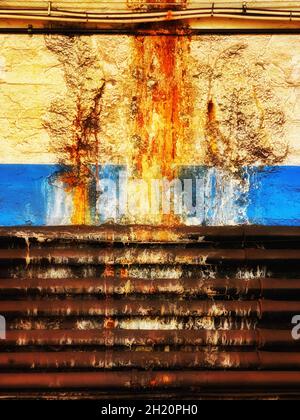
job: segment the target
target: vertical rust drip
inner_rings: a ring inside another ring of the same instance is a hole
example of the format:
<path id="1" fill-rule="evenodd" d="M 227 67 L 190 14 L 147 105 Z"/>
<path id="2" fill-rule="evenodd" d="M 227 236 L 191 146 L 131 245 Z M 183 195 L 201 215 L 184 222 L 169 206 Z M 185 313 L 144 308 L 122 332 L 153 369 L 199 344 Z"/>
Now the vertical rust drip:
<path id="1" fill-rule="evenodd" d="M 159 36 L 154 34 L 153 36 L 137 36 L 134 41 L 135 45 L 135 64 L 137 84 L 137 95 L 134 99 L 137 105 L 135 120 L 136 137 L 139 141 L 134 159 L 137 175 L 146 180 L 165 178 L 172 180 L 176 175 L 176 165 L 179 143 L 184 140 L 186 127 L 188 123 L 185 118 L 188 112 L 188 106 L 184 86 L 187 70 L 187 62 L 186 57 L 189 53 L 189 37 L 168 34 Z"/>
<path id="2" fill-rule="evenodd" d="M 208 102 L 207 109 L 207 121 L 206 128 L 207 132 L 209 132 L 211 128 L 217 129 L 216 114 L 215 105 L 212 99 L 211 98 Z M 207 144 L 208 150 L 208 152 L 211 157 L 219 155 L 218 154 L 219 149 L 218 144 L 218 140 L 216 136 L 212 136 L 210 140 L 212 140 Z"/>
<path id="3" fill-rule="evenodd" d="M 103 84 L 95 93 L 93 100 L 93 106 L 89 109 L 81 109 L 86 106 L 81 101 L 83 100 L 78 97 L 77 112 L 73 123 L 74 131 L 73 144 L 67 145 L 65 149 L 72 167 L 72 171 L 62 175 L 61 178 L 66 186 L 66 190 L 73 193 L 73 212 L 71 222 L 78 225 L 88 224 L 91 222 L 90 217 L 90 186 L 93 176 L 89 164 L 95 163 L 95 178 L 97 181 L 98 175 L 99 137 L 99 120 L 101 112 L 101 101 L 105 86 L 104 82 Z"/>
<path id="4" fill-rule="evenodd" d="M 59 180 L 64 184 L 66 192 L 72 195 L 73 207 L 73 212 L 71 216 L 71 223 L 76 225 L 91 224 L 91 192 L 93 183 L 97 181 L 98 173 L 100 118 L 102 107 L 102 98 L 106 84 L 102 77 L 102 71 L 97 53 L 92 46 L 91 41 L 82 37 L 49 36 L 45 39 L 47 48 L 55 54 L 62 68 L 67 90 L 65 95 L 53 101 L 51 105 L 44 125 L 51 136 L 56 147 L 55 151 L 59 153 L 61 162 L 66 168 L 59 175 Z"/>
<path id="5" fill-rule="evenodd" d="M 117 280 L 119 279 L 121 280 L 120 285 L 120 289 L 126 294 L 131 293 L 131 285 L 130 283 L 128 269 L 124 267 L 120 269 L 114 268 L 116 267 L 107 264 L 103 273 L 103 277 L 106 278 L 106 281 L 113 285 L 117 284 Z M 108 330 L 117 328 L 118 324 L 118 320 L 114 318 L 107 313 L 103 322 L 103 328 Z M 105 290 L 105 299 L 109 301 L 111 298 L 111 293 L 109 290 Z"/>
<path id="6" fill-rule="evenodd" d="M 105 278 L 107 278 L 114 277 L 115 273 L 115 271 L 114 267 L 110 265 L 106 265 L 105 268 L 105 269 L 102 276 Z"/>
<path id="7" fill-rule="evenodd" d="M 114 329 L 116 326 L 116 322 L 114 318 L 106 314 L 106 315 L 103 321 L 103 328 L 106 329 Z M 104 278 L 109 279 L 114 279 L 116 274 L 115 271 L 116 271 L 114 267 L 110 265 L 106 265 L 103 274 L 102 274 Z M 109 293 L 107 293 L 107 290 L 105 286 L 105 299 L 107 300 L 109 297 Z"/>
<path id="8" fill-rule="evenodd" d="M 149 36 L 135 36 L 134 41 L 134 52 L 133 71 L 136 81 L 136 91 L 132 104 L 134 150 L 133 157 L 134 177 L 145 180 L 149 186 L 153 180 L 166 180 L 171 181 L 178 177 L 178 166 L 182 160 L 183 145 L 189 141 L 192 99 L 187 94 L 187 86 L 191 85 L 189 77 L 190 39 L 187 29 L 180 27 L 176 24 L 168 23 L 165 28 L 158 33 L 155 28 L 148 30 Z M 161 214 L 156 222 L 171 225 L 179 224 L 179 218 L 173 214 L 167 215 Z"/>

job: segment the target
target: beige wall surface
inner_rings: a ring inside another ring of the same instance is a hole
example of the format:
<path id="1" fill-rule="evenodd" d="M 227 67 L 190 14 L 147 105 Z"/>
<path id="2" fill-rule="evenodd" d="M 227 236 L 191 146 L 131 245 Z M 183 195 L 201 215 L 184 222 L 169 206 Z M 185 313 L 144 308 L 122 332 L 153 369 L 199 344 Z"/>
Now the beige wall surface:
<path id="1" fill-rule="evenodd" d="M 0 117 L 0 163 L 76 163 L 78 159 L 90 162 L 128 164 L 132 169 L 149 170 L 159 166 L 161 157 L 172 159 L 174 164 L 208 164 L 229 168 L 245 164 L 300 164 L 300 143 L 298 139 L 300 108 L 300 36 L 291 35 L 163 37 L 99 36 L 85 37 L 0 35 Z M 94 127 L 83 128 L 86 117 L 93 120 Z M 159 146 L 153 149 L 155 141 Z"/>

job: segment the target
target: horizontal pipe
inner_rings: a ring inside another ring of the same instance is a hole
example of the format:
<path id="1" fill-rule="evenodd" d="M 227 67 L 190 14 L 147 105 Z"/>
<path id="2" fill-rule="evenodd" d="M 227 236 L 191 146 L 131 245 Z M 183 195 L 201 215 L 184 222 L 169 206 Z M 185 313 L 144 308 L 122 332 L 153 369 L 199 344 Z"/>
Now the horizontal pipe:
<path id="1" fill-rule="evenodd" d="M 35 20 L 54 22 L 71 22 L 84 23 L 88 22 L 95 23 L 121 23 L 125 24 L 140 23 L 145 23 L 191 19 L 197 19 L 203 17 L 223 17 L 243 19 L 283 20 L 296 21 L 300 20 L 298 9 L 293 8 L 279 9 L 274 8 L 270 9 L 266 8 L 262 9 L 253 6 L 249 9 L 245 3 L 242 6 L 233 8 L 228 5 L 221 7 L 217 4 L 212 4 L 207 7 L 200 7 L 191 9 L 187 8 L 180 11 L 176 10 L 172 10 L 172 6 L 168 6 L 170 10 L 166 10 L 165 16 L 161 17 L 159 11 L 157 14 L 146 11 L 132 12 L 131 17 L 124 17 L 121 15 L 117 18 L 115 13 L 106 12 L 105 16 L 99 12 L 91 12 L 84 10 L 80 13 L 80 11 L 64 10 L 59 10 L 48 6 L 50 2 L 44 10 L 31 8 L 30 10 L 26 9 L 14 8 L 4 9 L 0 10 L 0 17 L 3 19 L 12 19 Z"/>
<path id="2" fill-rule="evenodd" d="M 162 247 L 164 246 L 149 247 L 143 244 L 139 247 L 128 247 L 124 249 L 114 248 L 116 249 L 106 248 L 97 249 L 93 248 L 83 249 L 73 248 L 57 249 L 59 248 L 27 249 L 0 249 L 0 262 L 26 262 L 27 265 L 37 263 L 82 265 L 83 264 L 101 264 L 110 265 L 114 264 L 125 265 L 137 264 L 142 265 L 156 264 L 161 265 L 167 264 L 184 265 L 204 265 L 223 262 L 241 263 L 264 262 L 300 262 L 300 249 L 265 250 L 261 249 L 202 249 L 193 248 L 187 249 L 178 246 Z"/>
<path id="3" fill-rule="evenodd" d="M 0 353 L 0 369 L 58 369 L 106 369 L 108 370 L 117 368 L 158 369 L 198 368 L 205 369 L 258 369 L 271 370 L 300 369 L 300 353 L 260 352 L 261 351 L 246 352 L 230 352 L 212 351 L 207 348 L 207 351 L 199 352 L 180 352 L 176 351 L 168 352 L 128 352 L 122 351 L 86 352 L 50 352 Z"/>
<path id="4" fill-rule="evenodd" d="M 186 295 L 212 297 L 220 297 L 224 296 L 239 297 L 278 297 L 293 296 L 300 293 L 300 279 L 254 278 L 256 279 L 206 279 L 194 277 L 189 278 L 151 279 L 125 278 L 106 277 L 102 278 L 16 278 L 0 279 L 0 286 L 1 296 L 46 295 L 84 294 L 89 295 L 128 295 L 135 294 L 148 295 L 163 294 Z"/>
<path id="5" fill-rule="evenodd" d="M 190 372 L 186 371 L 174 372 L 170 371 L 148 372 L 107 372 L 51 373 L 10 373 L 0 374 L 0 389 L 82 389 L 86 388 L 93 389 L 179 389 L 197 388 L 206 389 L 237 389 L 241 390 L 248 389 L 289 389 L 291 388 L 296 389 L 300 388 L 300 372 L 251 372 L 247 371 L 235 372 Z"/>
<path id="6" fill-rule="evenodd" d="M 187 249 L 180 248 L 175 246 L 171 249 L 167 249 L 163 247 L 151 248 L 144 246 L 138 248 L 112 249 L 107 248 L 97 249 L 90 248 L 86 249 L 71 248 L 67 249 L 48 248 L 38 249 L 0 249 L 0 261 L 26 261 L 27 264 L 32 263 L 44 262 L 60 264 L 121 264 L 126 265 L 134 263 L 137 264 L 164 264 L 168 263 L 175 264 L 197 264 L 204 265 L 209 262 L 221 260 L 231 260 L 244 261 L 246 256 L 244 250 L 209 250 Z M 300 257 L 300 249 L 299 251 L 299 259 Z"/>
<path id="7" fill-rule="evenodd" d="M 64 0 L 60 1 L 52 1 L 51 4 L 53 8 L 58 8 L 66 6 L 79 9 L 91 7 L 92 8 L 101 8 L 106 5 L 112 5 L 112 1 L 108 0 L 94 1 L 84 1 L 78 2 L 70 0 Z M 198 5 L 202 7 L 213 4 L 209 1 L 192 0 L 187 3 L 181 0 L 167 1 L 168 0 L 162 1 L 149 0 L 143 5 L 160 6 L 164 5 L 167 6 L 171 5 L 187 7 L 193 5 L 193 6 Z M 288 1 L 271 0 L 267 1 L 255 1 L 254 6 L 260 8 L 274 8 L 274 4 L 277 8 L 296 7 L 300 7 L 300 2 L 294 0 Z M 218 5 L 236 7 L 245 5 L 250 8 L 253 4 L 252 1 L 243 2 L 234 0 L 235 1 L 221 1 L 216 4 Z M 28 0 L 25 4 L 36 7 L 44 8 L 48 7 L 49 0 Z M 15 1 L 13 0 L 2 0 L 2 4 L 6 7 L 24 7 L 24 0 Z M 141 7 L 141 2 L 137 0 L 130 2 L 130 7 Z M 124 0 L 113 0 L 113 5 L 121 5 L 125 6 Z"/>
<path id="8" fill-rule="evenodd" d="M 165 17 L 167 13 L 172 13 L 173 16 L 182 16 L 201 13 L 210 13 L 212 9 L 208 7 L 204 8 L 190 8 L 186 10 L 172 10 L 171 5 L 168 8 L 155 10 L 151 12 L 142 10 L 138 12 L 124 9 L 125 10 L 111 11 L 113 10 L 91 11 L 87 12 L 81 11 L 76 11 L 61 9 L 51 9 L 51 13 L 50 16 L 55 17 L 73 17 L 87 19 L 107 19 L 112 18 L 117 20 L 126 17 L 131 19 L 140 18 L 154 18 Z M 8 14 L 12 13 L 21 17 L 25 14 L 45 17 L 45 9 L 6 9 L 0 7 L 0 16 L 3 14 Z M 218 12 L 235 12 L 240 10 L 238 9 L 230 8 L 222 9 L 218 8 Z"/>
<path id="9" fill-rule="evenodd" d="M 117 346 L 132 347 L 133 345 L 140 346 L 173 345 L 194 346 L 251 347 L 255 347 L 259 349 L 276 347 L 290 348 L 294 347 L 299 348 L 300 341 L 292 338 L 291 330 L 218 330 L 214 331 L 204 330 L 128 330 L 101 329 L 97 330 L 40 330 L 8 331 L 5 340 L 0 340 L 0 347 L 7 346 L 16 346 L 20 347 L 29 346 L 103 346 L 110 347 Z"/>
<path id="10" fill-rule="evenodd" d="M 103 300 L 77 300 L 72 299 L 58 300 L 10 301 L 0 301 L 0 314 L 9 316 L 13 315 L 40 316 L 82 316 L 86 315 L 93 316 L 170 316 L 197 316 L 218 317 L 227 316 L 248 317 L 255 316 L 261 319 L 265 316 L 282 316 L 300 314 L 300 301 L 277 301 L 267 300 L 245 301 L 217 301 L 175 300 L 169 299 L 164 301 L 156 300 L 133 300 L 127 299 L 117 300 L 108 298 Z"/>
<path id="11" fill-rule="evenodd" d="M 153 37 L 153 32 L 146 28 L 143 29 L 139 28 L 138 29 L 129 27 L 125 28 L 106 28 L 79 26 L 39 27 L 34 27 L 26 24 L 21 26 L 0 26 L 0 34 L 36 36 L 53 35 L 78 36 L 89 35 L 118 36 L 123 35 L 135 37 L 138 36 L 149 37 Z M 268 28 L 270 29 L 255 27 L 257 28 L 191 28 L 187 31 L 181 32 L 174 28 L 167 33 L 162 30 L 156 30 L 156 36 L 173 37 L 189 37 L 193 35 L 226 35 L 230 36 L 238 34 L 251 35 L 272 35 L 277 34 L 300 35 L 300 28 Z"/>
<path id="12" fill-rule="evenodd" d="M 79 240 L 103 242 L 120 242 L 124 243 L 139 242 L 176 242 L 187 241 L 199 243 L 199 238 L 203 240 L 208 239 L 221 239 L 226 241 L 234 239 L 240 240 L 273 238 L 284 239 L 299 239 L 300 235 L 300 227 L 290 227 L 272 226 L 268 227 L 260 226 L 235 226 L 213 227 L 191 227 L 187 226 L 175 227 L 171 230 L 163 226 L 154 227 L 149 225 L 130 225 L 126 226 L 118 225 L 107 225 L 96 227 L 79 226 L 37 227 L 24 227 L 10 228 L 0 227 L 0 238 L 19 238 L 44 242 L 46 240 L 55 240 L 59 239 L 64 240 Z M 235 34 L 235 30 L 229 29 L 224 31 L 224 34 L 231 31 Z M 219 31 L 223 33 L 221 29 L 212 29 L 212 31 Z M 272 29 L 267 29 L 262 32 L 273 31 Z M 64 29 L 71 31 L 77 28 Z M 243 30 L 237 28 L 236 33 Z M 134 33 L 138 35 L 138 30 Z M 47 28 L 42 29 L 46 32 Z M 32 30 L 38 30 L 36 27 Z M 209 34 L 211 30 L 207 30 Z"/>
<path id="13" fill-rule="evenodd" d="M 137 11 L 122 10 L 114 11 L 108 10 L 83 12 L 61 9 L 51 9 L 51 12 L 46 15 L 44 9 L 8 9 L 0 8 L 0 16 L 10 14 L 17 15 L 21 17 L 28 15 L 29 16 L 66 18 L 70 17 L 86 19 L 98 19 L 96 20 L 105 19 L 107 20 L 112 19 L 118 21 L 126 18 L 130 20 L 136 19 L 161 18 L 166 18 L 167 14 L 169 19 L 177 17 L 180 18 L 203 15 L 211 16 L 212 12 L 212 7 L 190 8 L 178 10 L 169 6 L 168 7 L 151 12 L 143 10 L 137 12 Z M 252 8 L 248 7 L 246 16 L 258 15 L 270 17 L 290 17 L 292 12 L 292 17 L 299 17 L 299 10 L 293 9 L 293 11 L 281 9 L 279 10 Z M 216 5 L 213 10 L 213 14 L 217 16 L 221 14 L 231 14 L 236 15 L 241 13 L 241 9 L 236 7 L 219 7 Z"/>
<path id="14" fill-rule="evenodd" d="M 7 20 L 39 21 L 63 23 L 86 24 L 126 24 L 130 25 L 135 24 L 141 24 L 165 22 L 189 20 L 204 18 L 223 18 L 245 20 L 281 21 L 298 22 L 300 21 L 300 14 L 288 15 L 289 14 L 278 16 L 265 14 L 264 16 L 253 13 L 241 14 L 243 13 L 221 13 L 215 12 L 213 16 L 209 13 L 200 13 L 177 16 L 172 16 L 172 14 L 168 13 L 164 17 L 148 18 L 144 17 L 138 18 L 121 18 L 117 19 L 113 18 L 92 18 L 87 15 L 86 18 L 64 16 L 58 17 L 45 15 L 13 14 L 9 13 L 5 14 L 0 14 L 0 19 Z"/>
<path id="15" fill-rule="evenodd" d="M 51 329 L 74 330 L 112 328 L 125 330 L 132 329 L 137 330 L 141 329 L 150 330 L 186 330 L 198 330 L 202 327 L 207 330 L 226 329 L 236 329 L 247 330 L 257 328 L 258 320 L 254 317 L 250 318 L 222 317 L 180 317 L 176 316 L 158 317 L 149 317 L 145 316 L 133 317 L 129 316 L 111 317 L 81 317 L 30 317 L 7 317 L 6 322 L 6 329 L 11 331 L 16 330 L 20 331 L 25 330 L 47 330 Z M 276 321 L 276 327 L 280 329 L 290 328 L 290 321 L 289 319 L 284 322 Z"/>
<path id="16" fill-rule="evenodd" d="M 160 2 L 156 3 L 147 2 L 143 6 L 157 6 L 151 8 L 151 11 L 146 8 L 138 10 L 133 8 L 116 8 L 117 2 L 109 3 L 101 2 L 94 5 L 97 7 L 92 7 L 92 3 L 88 3 L 86 8 L 80 1 L 79 7 L 74 8 L 70 6 L 65 2 L 59 5 L 52 3 L 46 2 L 44 7 L 38 6 L 34 3 L 25 5 L 21 3 L 21 6 L 14 5 L 9 7 L 5 4 L 0 7 L 0 12 L 5 13 L 12 13 L 16 14 L 23 13 L 32 14 L 37 13 L 51 15 L 65 15 L 84 16 L 87 14 L 90 16 L 112 15 L 153 16 L 163 13 L 167 10 L 171 10 L 175 14 L 184 14 L 202 12 L 218 13 L 223 12 L 242 13 L 260 13 L 270 15 L 275 14 L 285 15 L 289 13 L 295 13 L 299 12 L 299 7 L 293 3 L 292 5 L 280 6 L 273 3 L 271 7 L 254 5 L 243 3 L 216 3 L 213 5 L 210 3 L 189 2 L 189 4 Z M 124 6 L 124 2 L 120 5 Z"/>
<path id="17" fill-rule="evenodd" d="M 86 315 L 93 316 L 166 316 L 174 315 L 179 316 L 204 316 L 215 317 L 235 315 L 239 317 L 254 316 L 262 317 L 263 315 L 276 314 L 296 314 L 300 313 L 300 302 L 280 301 L 219 301 L 215 302 L 211 301 L 192 301 L 170 300 L 163 301 L 157 300 L 133 300 L 127 299 L 117 300 L 113 299 L 95 300 L 77 300 L 72 299 L 58 300 L 48 300 L 10 301 L 0 301 L 0 314 L 8 316 L 13 315 L 42 316 L 82 316 Z"/>
<path id="18" fill-rule="evenodd" d="M 141 17 L 139 18 L 125 18 L 121 19 L 107 18 L 92 18 L 87 14 L 85 18 L 80 18 L 64 16 L 58 17 L 45 15 L 15 14 L 10 13 L 4 14 L 0 14 L 0 19 L 15 20 L 42 21 L 52 22 L 69 23 L 75 23 L 79 24 L 84 23 L 107 24 L 133 24 L 152 23 L 170 21 L 194 19 L 199 18 L 208 17 L 211 15 L 208 13 L 201 13 L 189 15 L 181 16 L 172 16 L 166 13 L 164 17 L 152 18 Z"/>

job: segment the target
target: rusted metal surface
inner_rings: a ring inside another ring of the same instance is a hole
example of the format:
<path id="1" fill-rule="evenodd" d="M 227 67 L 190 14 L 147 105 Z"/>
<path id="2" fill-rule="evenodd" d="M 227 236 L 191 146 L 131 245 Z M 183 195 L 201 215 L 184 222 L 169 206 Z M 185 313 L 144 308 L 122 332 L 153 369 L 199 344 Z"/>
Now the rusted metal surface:
<path id="1" fill-rule="evenodd" d="M 244 280 L 240 279 L 204 279 L 199 277 L 174 279 L 150 279 L 146 280 L 132 277 L 128 277 L 125 285 L 123 279 L 112 277 L 105 278 L 67 278 L 61 279 L 51 278 L 47 279 L 33 278 L 24 278 L 21 283 L 19 279 L 0 279 L 1 296 L 25 296 L 29 293 L 36 296 L 83 294 L 92 296 L 95 295 L 106 295 L 106 296 L 135 294 L 136 295 L 156 295 L 160 293 L 166 293 L 171 295 L 213 297 L 237 297 L 241 298 L 249 296 L 264 298 L 294 296 L 300 294 L 300 279 L 287 279 L 283 282 L 281 279 L 271 278 L 256 278 Z"/>
<path id="2" fill-rule="evenodd" d="M 236 226 L 175 226 L 171 229 L 163 226 L 108 225 L 110 224 L 96 227 L 78 226 L 63 226 L 25 227 L 12 227 L 10 228 L 0 227 L 0 238 L 5 238 L 22 239 L 30 238 L 44 242 L 48 242 L 52 240 L 62 240 L 71 239 L 72 241 L 81 240 L 88 242 L 96 241 L 97 242 L 115 242 L 132 243 L 137 241 L 148 242 L 178 242 L 187 241 L 190 243 L 194 241 L 200 242 L 199 237 L 203 239 L 212 239 L 226 242 L 235 239 L 245 240 L 256 239 L 286 239 L 290 240 L 295 239 L 299 241 L 300 231 L 300 227 L 295 226 L 291 227 L 279 226 L 248 226 L 244 225 Z"/>
<path id="3" fill-rule="evenodd" d="M 24 395 L 31 390 L 38 395 L 43 393 L 80 391 L 81 395 L 92 395 L 93 391 L 106 392 L 107 396 L 131 390 L 152 393 L 161 390 L 179 392 L 196 392 L 195 397 L 214 389 L 221 393 L 240 391 L 257 393 L 285 391 L 300 393 L 300 357 L 298 353 L 300 341 L 293 340 L 291 318 L 300 313 L 300 287 L 299 264 L 300 228 L 267 228 L 253 227 L 213 228 L 176 227 L 173 231 L 165 228 L 103 226 L 98 229 L 82 227 L 62 228 L 44 228 L 0 229 L 0 314 L 7 318 L 6 340 L 0 340 L 0 395 Z"/>
<path id="4" fill-rule="evenodd" d="M 0 389 L 41 389 L 103 389 L 107 390 L 120 389 L 129 389 L 133 390 L 140 389 L 183 389 L 187 388 L 202 389 L 239 389 L 246 390 L 259 388 L 263 390 L 272 387 L 279 389 L 300 389 L 300 372 L 250 372 L 246 371 L 236 372 L 192 372 L 186 371 L 174 372 L 170 371 L 156 372 L 88 372 L 84 375 L 80 373 L 44 373 L 22 374 L 11 373 L 9 374 L 0 374 Z"/>
<path id="5" fill-rule="evenodd" d="M 86 300 L 75 301 L 69 298 L 62 301 L 57 300 L 17 301 L 4 301 L 0 302 L 0 312 L 6 316 L 13 315 L 25 315 L 30 316 L 34 315 L 61 316 L 82 316 L 86 315 L 95 316 L 170 316 L 203 316 L 210 317 L 231 316 L 233 315 L 238 317 L 255 316 L 259 318 L 268 315 L 291 315 L 300 313 L 300 301 L 294 301 L 221 301 L 217 302 L 209 301 L 191 301 L 187 302 L 178 300 L 170 299 L 166 301 L 154 300 L 134 300 L 124 299 L 120 301 L 112 299 L 105 299 L 104 301 Z"/>
<path id="6" fill-rule="evenodd" d="M 203 250 L 199 249 L 183 249 L 176 246 L 166 248 L 162 246 L 158 247 L 146 247 L 142 244 L 140 248 L 131 248 L 127 247 L 125 251 L 121 249 L 89 249 L 88 251 L 84 249 L 59 249 L 55 248 L 51 249 L 11 250 L 0 250 L 0 261 L 24 261 L 36 263 L 43 262 L 58 264 L 104 264 L 111 265 L 115 264 L 128 265 L 135 263 L 140 265 L 163 264 L 205 265 L 222 261 L 228 261 L 245 263 L 250 262 L 279 261 L 298 261 L 300 258 L 300 250 L 289 249 L 285 250 L 262 250 L 260 249 L 230 250 L 225 249 L 221 250 L 207 249 Z"/>
<path id="7" fill-rule="evenodd" d="M 15 369 L 48 369 L 57 370 L 66 369 L 70 370 L 75 369 L 96 369 L 100 370 L 127 369 L 176 369 L 180 368 L 197 369 L 261 369 L 269 370 L 276 369 L 300 369 L 300 353 L 264 352 L 259 351 L 245 352 L 198 352 L 185 352 L 181 351 L 165 352 L 158 351 L 154 352 L 138 352 L 110 351 L 106 351 L 90 352 L 74 352 L 70 351 L 66 352 L 44 352 L 0 353 L 0 368 L 5 369 L 10 368 Z"/>
<path id="8" fill-rule="evenodd" d="M 15 346 L 19 347 L 30 346 L 78 346 L 82 345 L 111 347 L 116 346 L 126 347 L 141 346 L 200 346 L 230 346 L 241 347 L 254 346 L 260 349 L 272 347 L 299 347 L 300 343 L 292 339 L 291 332 L 287 330 L 254 330 L 250 331 L 238 330 L 223 330 L 211 331 L 199 330 L 195 331 L 183 330 L 114 330 L 110 329 L 102 330 L 90 330 L 69 330 L 71 331 L 58 330 L 8 331 L 5 342 L 0 343 L 0 347 L 7 346 Z"/>
<path id="9" fill-rule="evenodd" d="M 117 264 L 126 265 L 134 263 L 141 264 L 163 264 L 167 262 L 174 264 L 200 264 L 227 259 L 240 261 L 244 261 L 247 255 L 242 251 L 229 250 L 219 251 L 211 250 L 207 251 L 195 250 L 185 250 L 180 248 L 166 249 L 162 247 L 150 248 L 143 247 L 140 249 L 127 248 L 126 251 L 118 249 L 104 249 L 99 250 L 91 249 L 87 251 L 83 249 L 49 249 L 37 250 L 31 249 L 27 254 L 27 250 L 0 250 L 0 260 L 7 261 L 26 260 L 36 262 L 49 261 L 49 263 L 86 264 Z M 295 255 L 300 257 L 300 251 Z"/>
<path id="10" fill-rule="evenodd" d="M 71 299 L 62 301 L 20 301 L 0 302 L 0 312 L 5 315 L 14 315 L 23 314 L 27 315 L 74 316 L 86 315 L 111 316 L 119 316 L 123 315 L 138 316 L 169 316 L 173 315 L 178 316 L 214 316 L 229 315 L 233 314 L 237 316 L 253 315 L 261 316 L 262 312 L 258 302 L 223 302 L 219 303 L 207 302 L 191 302 L 169 301 L 165 302 L 155 301 L 132 301 L 126 299 L 120 302 L 115 300 L 95 301 L 83 301 L 75 302 Z M 268 306 L 269 312 L 281 312 L 286 311 L 291 313 L 300 311 L 300 303 L 297 302 L 281 303 Z"/>

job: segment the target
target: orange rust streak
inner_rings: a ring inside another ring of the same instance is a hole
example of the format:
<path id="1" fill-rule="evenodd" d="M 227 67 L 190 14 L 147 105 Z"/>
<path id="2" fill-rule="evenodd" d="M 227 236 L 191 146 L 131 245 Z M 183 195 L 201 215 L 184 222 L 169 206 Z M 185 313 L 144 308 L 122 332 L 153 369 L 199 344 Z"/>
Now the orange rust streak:
<path id="1" fill-rule="evenodd" d="M 74 209 L 72 217 L 72 224 L 79 225 L 85 224 L 88 223 L 87 216 L 87 212 L 89 200 L 88 197 L 88 192 L 86 186 L 87 185 L 82 184 L 74 188 L 73 195 L 73 199 Z"/>
<path id="2" fill-rule="evenodd" d="M 105 265 L 105 271 L 103 273 L 103 277 L 114 277 L 115 275 L 115 268 L 112 266 L 111 265 L 107 265 L 106 267 Z"/>
<path id="3" fill-rule="evenodd" d="M 123 279 L 127 279 L 129 276 L 128 269 L 126 268 L 121 268 L 120 275 L 121 278 Z"/>
<path id="4" fill-rule="evenodd" d="M 183 84 L 186 63 L 184 55 L 189 50 L 189 38 L 185 37 L 164 35 L 160 36 L 155 35 L 148 37 L 137 37 L 135 41 L 137 60 L 136 65 L 140 72 L 138 76 L 139 104 L 139 110 L 136 118 L 137 132 L 141 137 L 142 146 L 136 158 L 136 167 L 139 173 L 144 179 L 163 178 L 173 179 L 176 174 L 174 169 L 178 152 L 178 140 L 184 140 L 184 125 L 182 117 L 187 108 Z"/>
<path id="5" fill-rule="evenodd" d="M 218 140 L 216 136 L 216 112 L 215 105 L 212 99 L 210 99 L 207 106 L 207 125 L 208 131 L 211 131 L 212 133 L 209 144 L 209 148 L 210 154 L 215 157 L 218 153 Z"/>
<path id="6" fill-rule="evenodd" d="M 105 318 L 104 323 L 104 329 L 115 329 L 117 326 L 118 321 L 113 319 L 114 318 Z"/>
<path id="7" fill-rule="evenodd" d="M 152 36 L 137 36 L 134 41 L 135 53 L 135 64 L 137 83 L 137 113 L 135 117 L 135 134 L 140 140 L 133 159 L 137 177 L 141 178 L 148 183 L 155 179 L 166 179 L 170 181 L 177 177 L 178 173 L 176 168 L 181 158 L 181 145 L 189 140 L 185 138 L 189 123 L 188 119 L 190 115 L 189 102 L 190 98 L 187 97 L 185 88 L 190 44 L 190 37 L 174 35 L 174 27 L 170 27 L 169 31 L 165 31 L 167 35 L 157 35 L 154 29 Z M 168 224 L 178 224 L 178 218 L 173 215 L 165 216 L 161 215 L 161 222 Z"/>
<path id="8" fill-rule="evenodd" d="M 80 176 L 73 172 L 69 172 L 61 175 L 62 183 L 64 181 L 66 192 L 72 194 L 73 204 L 73 212 L 71 220 L 71 223 L 77 225 L 81 225 L 89 223 L 89 192 L 87 183 L 84 179 L 80 180 Z"/>
<path id="9" fill-rule="evenodd" d="M 215 108 L 214 104 L 212 100 L 211 99 L 208 103 L 208 118 L 209 122 L 211 122 L 215 121 Z"/>

